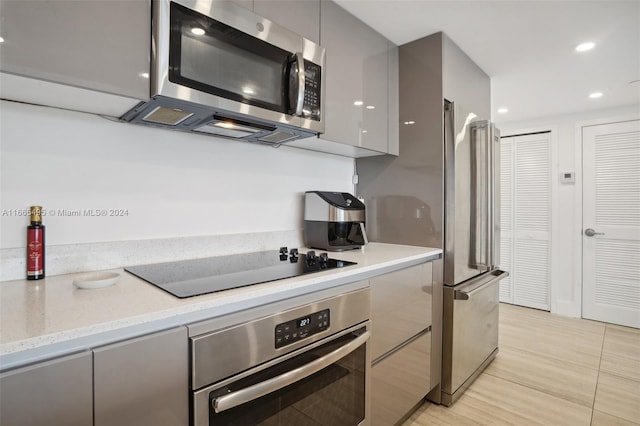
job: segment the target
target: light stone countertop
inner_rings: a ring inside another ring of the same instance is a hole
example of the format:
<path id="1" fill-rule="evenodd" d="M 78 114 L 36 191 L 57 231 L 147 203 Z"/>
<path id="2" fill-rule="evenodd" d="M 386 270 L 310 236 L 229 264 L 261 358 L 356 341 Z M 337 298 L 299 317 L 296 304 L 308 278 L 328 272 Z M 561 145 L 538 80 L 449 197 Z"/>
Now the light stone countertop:
<path id="1" fill-rule="evenodd" d="M 119 281 L 113 286 L 93 290 L 75 288 L 73 281 L 78 274 L 57 275 L 36 281 L 19 280 L 0 283 L 0 370 L 6 370 L 53 357 L 71 353 L 177 326 L 217 317 L 277 301 L 339 286 L 435 259 L 441 256 L 441 249 L 376 243 L 370 243 L 365 249 L 330 253 L 332 258 L 356 262 L 357 265 L 184 299 L 180 299 L 120 269 L 111 270 L 121 274 Z"/>

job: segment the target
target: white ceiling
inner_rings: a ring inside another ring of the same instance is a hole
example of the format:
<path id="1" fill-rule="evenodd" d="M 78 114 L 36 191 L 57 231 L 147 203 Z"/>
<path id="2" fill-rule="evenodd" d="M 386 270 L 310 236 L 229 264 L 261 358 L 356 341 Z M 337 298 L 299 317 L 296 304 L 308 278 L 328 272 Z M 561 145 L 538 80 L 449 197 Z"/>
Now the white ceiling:
<path id="1" fill-rule="evenodd" d="M 640 80 L 640 1 L 533 1 L 505 0 L 501 1 L 423 0 L 334 0 L 340 5 L 395 43 L 400 45 L 442 30 L 491 77 L 493 120 L 501 122 L 523 120 L 569 113 L 632 105 L 640 106 L 640 82 L 630 84 L 631 80 Z M 597 44 L 590 52 L 579 53 L 574 50 L 575 46 L 588 40 Z M 589 99 L 587 95 L 596 91 L 604 92 L 600 99 Z M 496 114 L 499 107 L 509 108 L 508 114 Z"/>

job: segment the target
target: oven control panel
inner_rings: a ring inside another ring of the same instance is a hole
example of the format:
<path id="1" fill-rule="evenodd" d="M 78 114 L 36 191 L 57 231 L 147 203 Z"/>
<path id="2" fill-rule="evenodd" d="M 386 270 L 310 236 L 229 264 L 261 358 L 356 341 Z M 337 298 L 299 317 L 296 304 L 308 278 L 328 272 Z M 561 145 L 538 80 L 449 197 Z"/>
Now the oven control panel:
<path id="1" fill-rule="evenodd" d="M 275 347 L 276 349 L 293 343 L 328 329 L 330 325 L 330 310 L 326 309 L 321 311 L 283 323 L 279 324 L 275 327 Z"/>

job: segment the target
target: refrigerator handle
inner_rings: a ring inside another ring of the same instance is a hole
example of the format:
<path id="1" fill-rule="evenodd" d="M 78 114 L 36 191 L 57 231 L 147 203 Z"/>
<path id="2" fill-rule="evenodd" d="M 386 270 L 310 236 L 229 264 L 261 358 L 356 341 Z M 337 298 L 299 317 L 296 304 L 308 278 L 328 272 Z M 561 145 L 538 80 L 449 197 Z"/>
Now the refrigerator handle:
<path id="1" fill-rule="evenodd" d="M 494 202 L 495 190 L 494 186 L 495 180 L 493 179 L 495 166 L 493 131 L 492 133 L 493 124 L 487 121 L 483 129 L 484 131 L 484 141 L 486 144 L 486 162 L 487 199 L 487 212 L 486 233 L 487 231 L 486 264 L 489 270 L 495 265 L 493 254 L 495 242 L 494 237 L 494 223 L 495 207 Z"/>
<path id="2" fill-rule="evenodd" d="M 472 152 L 471 157 L 471 165 L 472 187 L 473 192 L 471 207 L 472 228 L 471 237 L 472 256 L 471 265 L 481 271 L 490 270 L 491 260 L 491 231 L 491 201 L 491 151 L 487 133 L 488 121 L 477 121 L 472 123 L 470 127 Z"/>
<path id="3" fill-rule="evenodd" d="M 494 270 L 487 276 L 483 276 L 483 280 L 481 281 L 469 283 L 469 285 L 461 285 L 459 289 L 454 289 L 454 300 L 470 300 L 475 294 L 479 293 L 488 287 L 509 276 L 508 272 L 500 270 Z"/>

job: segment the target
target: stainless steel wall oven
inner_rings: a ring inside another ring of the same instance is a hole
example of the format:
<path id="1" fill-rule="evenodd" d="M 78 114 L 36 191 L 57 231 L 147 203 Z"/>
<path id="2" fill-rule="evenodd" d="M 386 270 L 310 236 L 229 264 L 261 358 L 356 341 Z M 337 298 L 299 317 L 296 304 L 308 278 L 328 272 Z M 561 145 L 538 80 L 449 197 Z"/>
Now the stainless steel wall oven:
<path id="1" fill-rule="evenodd" d="M 207 323 L 190 328 L 191 364 L 191 425 L 196 426 L 251 425 L 333 425 L 352 426 L 368 424 L 370 375 L 369 332 L 370 293 L 368 289 L 361 289 L 216 330 L 206 331 Z"/>

